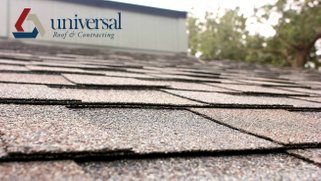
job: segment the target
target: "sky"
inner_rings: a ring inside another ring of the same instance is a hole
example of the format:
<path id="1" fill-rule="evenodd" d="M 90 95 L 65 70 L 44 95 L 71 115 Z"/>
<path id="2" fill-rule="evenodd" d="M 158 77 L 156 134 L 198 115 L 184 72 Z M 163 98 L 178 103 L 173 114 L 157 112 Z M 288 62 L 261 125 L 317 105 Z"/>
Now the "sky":
<path id="1" fill-rule="evenodd" d="M 158 0 L 160 1 L 152 0 L 114 0 L 112 1 L 124 2 L 134 4 L 144 5 L 149 6 L 162 8 L 183 11 L 192 12 L 194 16 L 199 18 L 203 18 L 206 11 L 217 13 L 222 13 L 225 8 L 229 8 L 233 9 L 240 6 L 240 11 L 247 17 L 251 17 L 253 14 L 253 10 L 255 7 L 259 7 L 265 4 L 269 3 L 273 3 L 277 0 Z M 247 29 L 253 34 L 258 33 L 264 36 L 273 36 L 275 32 L 271 26 L 271 25 L 276 24 L 278 18 L 276 14 L 274 19 L 273 17 L 268 23 L 263 24 L 259 24 L 255 23 L 253 19 L 249 18 L 247 25 Z"/>

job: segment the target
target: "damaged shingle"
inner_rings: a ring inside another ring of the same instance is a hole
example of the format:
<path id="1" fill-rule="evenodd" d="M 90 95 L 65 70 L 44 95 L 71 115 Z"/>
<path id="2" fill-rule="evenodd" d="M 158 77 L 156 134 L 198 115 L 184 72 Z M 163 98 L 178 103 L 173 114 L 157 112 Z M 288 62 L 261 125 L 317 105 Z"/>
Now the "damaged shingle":
<path id="1" fill-rule="evenodd" d="M 321 122 L 315 119 L 311 119 L 296 113 L 283 110 L 262 110 L 240 109 L 199 109 L 197 108 L 192 110 L 216 120 L 217 121 L 233 127 L 239 129 L 244 130 L 250 133 L 265 137 L 280 143 L 287 144 L 321 144 Z"/>
<path id="2" fill-rule="evenodd" d="M 235 95 L 218 93 L 214 93 L 190 91 L 168 90 L 164 90 L 167 92 L 176 95 L 203 102 L 213 104 L 215 104 L 232 105 L 236 107 L 239 106 L 250 105 L 254 106 L 258 105 L 262 105 L 267 107 L 272 106 L 290 106 L 301 107 L 320 108 L 321 106 L 320 104 L 306 101 L 293 99 L 289 98 L 269 97 L 260 96 L 244 95 Z"/>
<path id="3" fill-rule="evenodd" d="M 316 148 L 314 149 L 302 149 L 290 150 L 286 151 L 291 154 L 296 155 L 298 156 L 316 163 L 321 166 L 321 150 L 320 148 Z"/>

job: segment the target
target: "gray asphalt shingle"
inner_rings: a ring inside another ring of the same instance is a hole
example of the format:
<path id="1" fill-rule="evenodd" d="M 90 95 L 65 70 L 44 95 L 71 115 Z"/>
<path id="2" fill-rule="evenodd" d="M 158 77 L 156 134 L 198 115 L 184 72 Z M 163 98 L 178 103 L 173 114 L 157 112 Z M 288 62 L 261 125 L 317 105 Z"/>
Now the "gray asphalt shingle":
<path id="1" fill-rule="evenodd" d="M 191 157 L 179 158 L 140 160 L 126 160 L 106 162 L 89 162 L 81 163 L 81 166 L 94 178 L 98 180 L 236 180 L 308 180 L 319 180 L 321 173 L 321 168 L 307 163 L 301 160 L 282 154 L 271 154 L 269 155 L 233 156 L 189 158 Z"/>
<path id="2" fill-rule="evenodd" d="M 72 83 L 60 75 L 48 75 L 42 74 L 20 73 L 0 73 L 0 81 L 2 82 L 6 82 L 25 83 L 44 84 L 48 84 L 67 85 L 72 85 Z"/>
<path id="3" fill-rule="evenodd" d="M 173 81 L 164 81 L 160 83 L 163 83 L 165 85 L 169 85 L 170 88 L 183 90 L 196 91 L 205 91 L 222 92 L 234 92 L 236 93 L 238 91 L 235 91 L 218 87 L 204 84 L 198 83 L 183 82 Z M 158 82 L 156 81 L 155 81 L 153 82 Z"/>
<path id="4" fill-rule="evenodd" d="M 64 100 L 69 100 L 72 98 L 69 98 L 59 92 L 59 89 L 52 89 L 44 85 L 38 85 L 18 84 L 12 84 L 0 83 L 0 99 L 24 99 L 28 100 L 43 99 Z"/>
<path id="5" fill-rule="evenodd" d="M 1 109 L 0 110 L 2 117 L 0 117 L 0 132 L 2 133 L 1 137 L 6 147 L 7 153 L 19 153 L 30 154 L 42 152 L 55 153 L 70 152 L 89 151 L 103 150 L 101 149 L 111 150 L 118 149 L 112 139 L 112 136 L 104 133 L 106 131 L 99 128 L 99 127 L 78 116 L 73 111 L 63 107 L 64 106 L 43 106 L 21 105 L 0 105 Z M 127 145 L 120 145 L 121 148 L 128 149 Z"/>
<path id="6" fill-rule="evenodd" d="M 189 100 L 165 93 L 160 91 L 154 90 L 108 90 L 86 89 L 51 89 L 57 92 L 57 97 L 61 96 L 65 98 L 65 99 L 70 98 L 78 100 L 82 100 L 84 102 L 97 103 L 97 102 L 109 104 L 118 103 L 124 103 L 122 104 L 128 103 L 143 104 L 178 105 L 204 105 L 204 104 Z"/>
<path id="7" fill-rule="evenodd" d="M 33 45 L 0 39 L 0 118 L 0 180 L 236 180 L 319 180 L 321 176 L 320 160 L 321 130 L 321 107 L 319 99 L 321 94 L 321 74 L 315 71 L 302 71 L 231 61 L 198 61 L 194 58 L 180 55 L 151 55 L 134 52 L 119 52 L 98 48 L 91 49 Z"/>
<path id="8" fill-rule="evenodd" d="M 261 105 L 270 106 L 285 105 L 289 105 L 297 107 L 305 107 L 320 108 L 321 106 L 320 104 L 306 101 L 293 99 L 289 98 L 271 97 L 256 96 L 234 95 L 233 95 L 218 93 L 210 92 L 212 93 L 204 92 L 189 91 L 173 90 L 166 90 L 166 92 L 172 93 L 172 94 L 188 98 L 194 100 L 202 101 L 202 102 L 214 104 L 233 105 L 239 106 L 242 105 Z"/>
<path id="9" fill-rule="evenodd" d="M 1 114 L 0 123 L 3 125 L 0 130 L 3 134 L 1 137 L 7 147 L 8 153 L 23 153 L 30 154 L 42 152 L 54 153 L 69 152 L 86 151 L 127 149 L 131 148 L 135 151 L 140 153 L 159 152 L 176 152 L 198 150 L 218 151 L 223 150 L 244 150 L 272 148 L 278 148 L 280 146 L 265 140 L 236 131 L 217 124 L 187 111 L 172 110 L 116 109 L 77 109 L 73 111 L 60 106 L 42 106 L 10 105 L 1 105 Z"/>
<path id="10" fill-rule="evenodd" d="M 7 156 L 7 152 L 5 150 L 5 146 L 2 140 L 0 138 L 0 158 L 3 157 Z"/>
<path id="11" fill-rule="evenodd" d="M 293 92 L 300 93 L 308 93 L 312 95 L 319 96 L 321 96 L 321 90 L 308 89 L 302 88 L 298 88 L 286 87 L 284 88 L 280 88 L 280 89 Z"/>
<path id="12" fill-rule="evenodd" d="M 224 127 L 187 111 L 177 110 L 131 109 L 76 109 L 75 111 L 82 117 L 86 117 L 90 120 L 92 124 L 96 125 L 104 129 L 113 135 L 113 139 L 120 145 L 130 145 L 135 151 L 143 153 L 148 152 L 171 152 L 196 150 L 206 150 L 210 151 L 229 150 L 260 149 L 266 148 L 279 147 L 279 145 Z"/>
<path id="13" fill-rule="evenodd" d="M 84 172 L 84 170 L 74 162 L 69 160 L 64 161 L 49 161 L 45 162 L 41 161 L 33 162 L 16 162 L 0 163 L 0 180 L 4 181 L 19 180 L 29 181 L 38 180 L 48 180 L 57 181 L 66 180 L 70 181 L 75 180 L 84 180 L 88 181 L 93 180 L 89 175 Z"/>
<path id="14" fill-rule="evenodd" d="M 28 71 L 28 70 L 27 68 L 23 66 L 13 65 L 1 65 L 0 63 L 0 71 L 4 71 L 2 70 L 7 71 Z"/>
<path id="15" fill-rule="evenodd" d="M 276 88 L 264 87 L 252 85 L 242 85 L 224 84 L 212 84 L 212 85 L 223 88 L 230 89 L 237 91 L 239 91 L 247 93 L 257 93 L 274 94 L 281 94 L 290 96 L 299 95 L 307 95 L 309 94 L 300 93 L 296 93 L 289 91 L 278 89 Z"/>
<path id="16" fill-rule="evenodd" d="M 165 86 L 162 84 L 158 84 L 154 82 L 150 81 L 138 80 L 139 79 L 129 78 L 124 78 L 114 77 L 102 76 L 82 75 L 67 74 L 63 74 L 64 78 L 65 77 L 69 80 L 77 84 L 86 85 L 91 85 L 120 86 Z"/>
<path id="17" fill-rule="evenodd" d="M 317 149 L 304 149 L 290 150 L 286 151 L 292 154 L 297 155 L 304 158 L 312 161 L 320 165 L 321 167 L 321 149 L 315 148 Z"/>
<path id="18" fill-rule="evenodd" d="M 286 144 L 294 144 L 317 143 L 321 144 L 321 122 L 318 120 L 309 118 L 293 112 L 289 112 L 284 110 L 262 110 L 240 109 L 199 109 L 197 108 L 192 110 L 212 118 L 218 121 L 239 129 L 245 130 L 248 132 L 266 137 L 278 142 Z"/>

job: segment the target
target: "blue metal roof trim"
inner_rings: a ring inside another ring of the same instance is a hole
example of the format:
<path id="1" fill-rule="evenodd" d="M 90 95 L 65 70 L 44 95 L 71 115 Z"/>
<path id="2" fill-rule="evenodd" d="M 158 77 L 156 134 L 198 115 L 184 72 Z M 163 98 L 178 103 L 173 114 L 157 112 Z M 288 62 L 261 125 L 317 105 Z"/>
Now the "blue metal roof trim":
<path id="1" fill-rule="evenodd" d="M 125 3 L 111 1 L 97 0 L 57 0 L 69 3 L 81 4 L 91 6 L 99 7 L 104 8 L 108 8 L 120 10 L 124 10 L 129 11 L 155 15 L 168 17 L 177 18 L 186 18 L 187 14 L 187 12 L 183 11 L 178 11 L 158 8 L 145 6 L 141 5 L 137 5 Z"/>

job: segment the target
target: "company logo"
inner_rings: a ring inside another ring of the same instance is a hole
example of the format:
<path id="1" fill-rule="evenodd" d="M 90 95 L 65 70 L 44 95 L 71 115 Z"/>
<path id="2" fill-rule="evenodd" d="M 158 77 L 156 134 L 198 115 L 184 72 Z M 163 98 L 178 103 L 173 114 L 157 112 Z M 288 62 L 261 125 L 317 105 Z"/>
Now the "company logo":
<path id="1" fill-rule="evenodd" d="M 36 38 L 40 32 L 41 37 L 42 36 L 44 36 L 45 32 L 45 30 L 39 20 L 39 19 L 36 14 L 29 14 L 31 10 L 31 8 L 24 8 L 24 10 L 22 12 L 15 25 L 17 32 L 13 32 L 13 36 L 16 38 Z M 25 20 L 31 21 L 34 23 L 35 27 L 32 32 L 25 32 L 22 26 Z"/>

